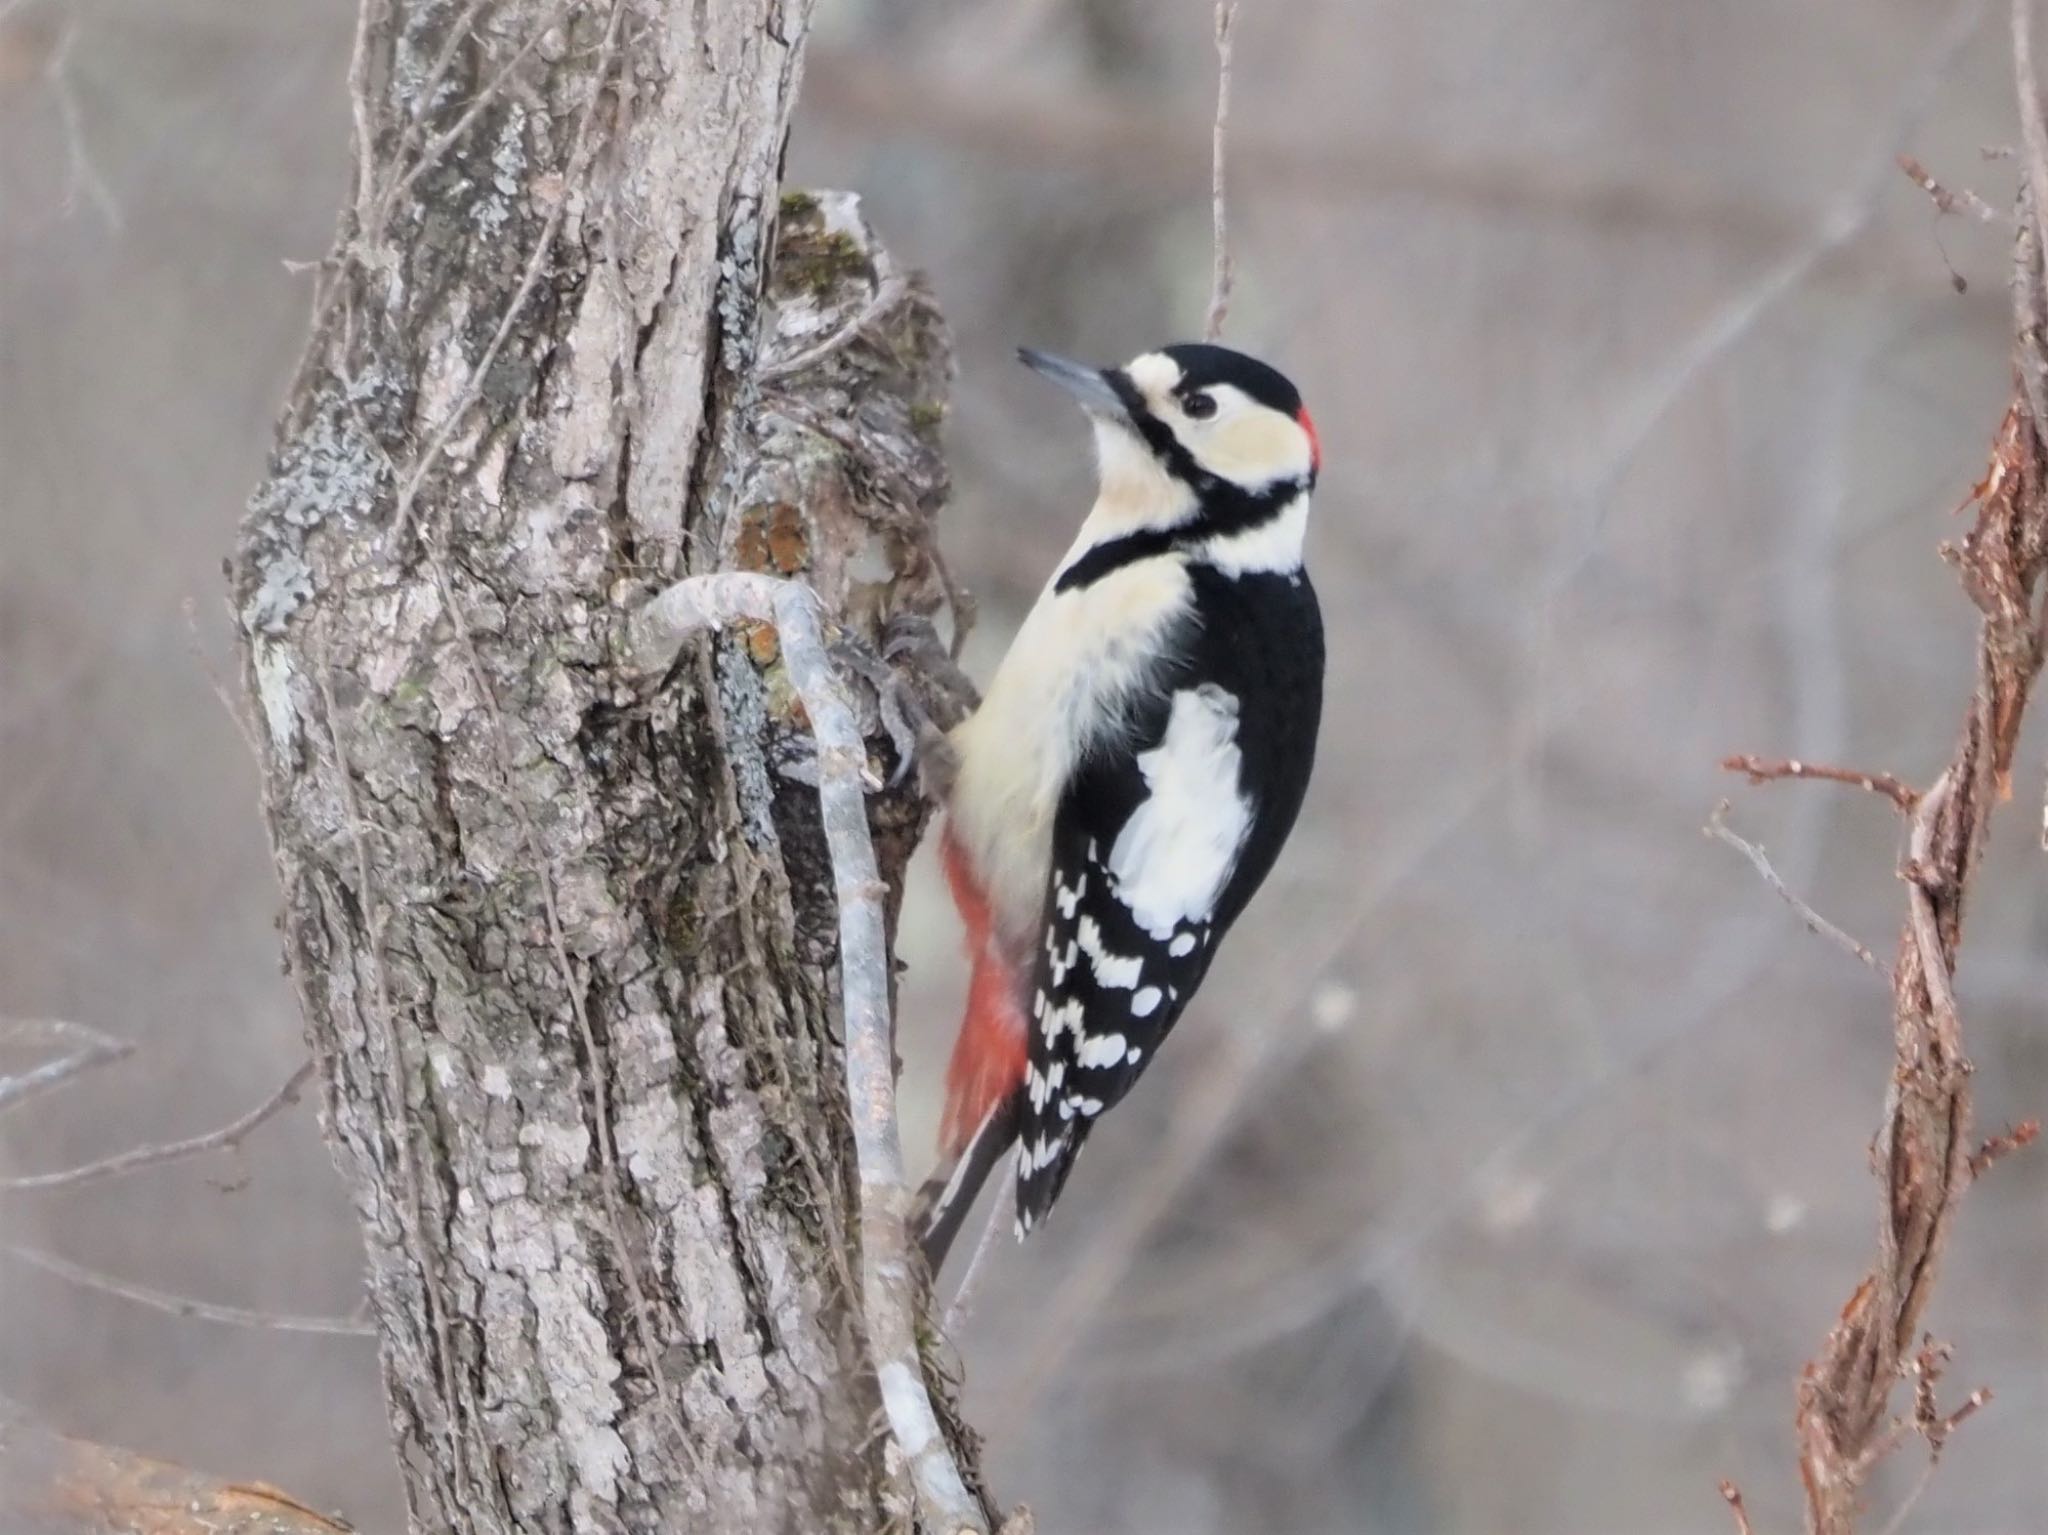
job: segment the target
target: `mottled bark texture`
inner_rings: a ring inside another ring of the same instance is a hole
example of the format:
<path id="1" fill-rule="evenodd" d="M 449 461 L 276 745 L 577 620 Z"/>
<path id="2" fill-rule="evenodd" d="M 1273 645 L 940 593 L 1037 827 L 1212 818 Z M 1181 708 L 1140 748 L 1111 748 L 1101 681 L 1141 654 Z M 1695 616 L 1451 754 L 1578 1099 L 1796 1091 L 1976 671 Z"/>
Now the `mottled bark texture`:
<path id="1" fill-rule="evenodd" d="M 835 1015 L 835 914 L 801 720 L 768 629 L 694 643 L 666 678 L 638 677 L 625 654 L 627 617 L 645 597 L 685 575 L 729 567 L 801 575 L 854 633 L 947 600 L 932 541 L 946 480 L 936 441 L 949 361 L 942 323 L 917 285 L 896 273 L 848 196 L 780 196 L 776 179 L 809 8 L 799 0 L 561 6 L 544 0 L 367 0 L 355 71 L 358 182 L 322 279 L 312 341 L 232 565 L 284 899 L 283 936 L 321 1072 L 323 1121 L 362 1220 L 389 1399 L 416 1529 L 438 1531 L 869 1531 L 910 1522 L 861 1343 L 850 1156 Z M 924 818 L 908 789 L 868 802 L 892 891 Z"/>

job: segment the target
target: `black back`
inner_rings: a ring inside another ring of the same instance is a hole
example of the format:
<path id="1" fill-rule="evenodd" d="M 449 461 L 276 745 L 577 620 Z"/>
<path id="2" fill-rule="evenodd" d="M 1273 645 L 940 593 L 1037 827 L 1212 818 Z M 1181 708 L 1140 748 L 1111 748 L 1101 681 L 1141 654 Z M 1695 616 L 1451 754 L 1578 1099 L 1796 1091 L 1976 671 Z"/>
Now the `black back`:
<path id="1" fill-rule="evenodd" d="M 1189 562 L 1193 599 L 1181 660 L 1137 701 L 1115 748 L 1084 765 L 1067 787 L 1055 817 L 1043 929 L 1048 940 L 1037 956 L 1029 1056 L 1035 1082 L 1057 1081 L 1020 1105 L 1019 1221 L 1028 1230 L 1056 1200 L 1095 1116 L 1124 1097 L 1199 987 L 1218 945 L 1270 871 L 1296 819 L 1308 784 L 1319 727 L 1325 644 L 1315 593 L 1304 573 L 1227 576 L 1200 562 Z M 1241 791 L 1252 801 L 1250 826 L 1213 913 L 1179 928 L 1194 940 L 1183 956 L 1144 931 L 1116 894 L 1105 866 L 1112 846 L 1149 791 L 1137 757 L 1164 739 L 1175 692 L 1208 684 L 1236 700 Z M 1108 954 L 1142 959 L 1139 987 L 1105 987 L 1089 962 L 1072 958 L 1083 918 L 1091 919 Z M 1137 1055 L 1082 1066 L 1084 1042 L 1120 1033 Z M 1046 1015 L 1077 1004 L 1082 1022 L 1046 1038 Z M 1149 1015 L 1133 1014 L 1134 992 L 1158 986 L 1163 998 Z"/>

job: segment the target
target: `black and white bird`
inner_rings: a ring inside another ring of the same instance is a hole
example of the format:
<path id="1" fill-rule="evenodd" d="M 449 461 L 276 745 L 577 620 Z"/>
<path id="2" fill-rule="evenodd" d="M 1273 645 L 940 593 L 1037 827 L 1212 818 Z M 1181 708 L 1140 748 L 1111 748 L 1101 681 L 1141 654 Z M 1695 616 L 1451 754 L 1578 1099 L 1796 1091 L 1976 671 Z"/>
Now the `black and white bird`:
<path id="1" fill-rule="evenodd" d="M 977 711 L 950 734 L 954 770 L 942 847 L 947 877 L 965 925 L 973 978 L 949 1071 L 938 1169 L 920 1197 L 921 1242 L 935 1271 L 988 1172 L 1014 1143 L 1017 1231 L 1026 1235 L 1052 1207 L 1095 1120 L 1126 1095 L 1198 989 L 1222 939 L 1271 869 L 1303 802 L 1317 738 L 1325 658 L 1319 607 L 1303 566 L 1303 542 L 1321 451 L 1296 387 L 1269 365 L 1221 346 L 1184 343 L 1102 370 L 1025 349 L 1020 359 L 1073 395 L 1093 421 L 1100 491 L 1076 538 L 1025 620 Z"/>

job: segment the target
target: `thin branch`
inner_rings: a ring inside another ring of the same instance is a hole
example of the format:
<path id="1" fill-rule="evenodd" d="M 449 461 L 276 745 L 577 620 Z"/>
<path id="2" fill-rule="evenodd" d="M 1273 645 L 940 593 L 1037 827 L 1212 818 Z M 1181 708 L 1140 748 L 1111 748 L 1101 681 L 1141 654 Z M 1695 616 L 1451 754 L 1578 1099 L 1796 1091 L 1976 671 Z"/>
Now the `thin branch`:
<path id="1" fill-rule="evenodd" d="M 143 1146 L 65 1170 L 0 1178 L 0 1193 L 40 1191 L 77 1186 L 238 1147 L 252 1132 L 297 1100 L 300 1092 L 313 1073 L 313 1063 L 303 1062 L 279 1088 L 254 1109 L 226 1125 L 206 1133 L 178 1141 Z"/>
<path id="2" fill-rule="evenodd" d="M 2029 1119 L 2002 1132 L 1986 1138 L 1970 1156 L 1969 1165 L 1973 1180 L 1980 1177 L 1998 1161 L 2010 1154 L 2033 1144 L 2039 1138 L 2041 1127 L 2039 1120 Z"/>
<path id="3" fill-rule="evenodd" d="M 1869 1473 L 1900 1437 L 1889 1402 L 1901 1378 L 1917 1378 L 1915 1423 L 1934 1450 L 1952 1425 L 1977 1410 L 1977 1398 L 1952 1420 L 1936 1418 L 1928 1396 L 1932 1346 L 1911 1354 L 1960 1200 L 1978 1173 L 2022 1138 L 2018 1131 L 1971 1154 L 1972 1077 L 1951 979 L 1960 949 L 1965 895 L 1988 841 L 1991 814 L 2005 794 L 2024 712 L 2044 659 L 2042 584 L 2048 569 L 2048 468 L 2026 359 L 2039 357 L 2038 317 L 2048 308 L 2039 255 L 2038 207 L 2024 202 L 2014 270 L 2017 393 L 2000 426 L 1987 475 L 1972 493 L 1977 518 L 1965 538 L 1943 549 L 1980 614 L 1976 667 L 1960 737 L 1948 765 L 1912 810 L 1904 875 L 1909 906 L 1893 975 L 1893 1067 L 1872 1160 L 1882 1185 L 1877 1258 L 1850 1295 L 1818 1356 L 1802 1373 L 1797 1408 L 1799 1463 L 1810 1535 L 1851 1535 Z M 2033 175 L 2048 167 L 2048 132 L 2043 132 L 2033 72 L 2026 0 L 2012 7 L 2016 66 Z"/>
<path id="4" fill-rule="evenodd" d="M 68 1048 L 68 1054 L 11 1075 L 0 1075 L 0 1113 L 93 1070 L 132 1055 L 134 1046 L 83 1024 L 57 1019 L 14 1020 L 0 1019 L 10 1032 L 24 1037 L 33 1032 L 48 1036 L 51 1042 Z"/>
<path id="5" fill-rule="evenodd" d="M 255 726 L 233 695 L 207 651 L 199 629 L 195 602 L 189 596 L 180 604 L 187 628 L 188 649 L 216 697 L 226 711 L 238 734 L 254 760 L 260 776 L 265 770 L 263 749 L 257 737 Z"/>
<path id="6" fill-rule="evenodd" d="M 0 1253 L 84 1288 L 108 1294 L 170 1315 L 274 1331 L 356 1337 L 375 1337 L 375 1328 L 367 1321 L 345 1316 L 315 1316 L 274 1313 L 204 1301 L 133 1283 L 77 1264 L 40 1249 L 8 1244 L 0 1246 Z"/>
<path id="7" fill-rule="evenodd" d="M 1229 249 L 1226 189 L 1226 158 L 1236 0 L 1218 0 L 1215 13 L 1215 44 L 1218 62 L 1217 92 L 1212 137 L 1211 192 L 1213 232 L 1213 262 L 1211 295 L 1205 326 L 1205 338 L 1213 343 L 1221 339 L 1229 308 L 1233 279 Z"/>
<path id="8" fill-rule="evenodd" d="M 1754 1535 L 1742 1493 L 1733 1482 L 1725 1479 L 1719 1485 L 1720 1494 L 1728 1504 L 1737 1529 L 1737 1535 Z"/>
<path id="9" fill-rule="evenodd" d="M 1917 158 L 1907 152 L 1896 157 L 1899 167 L 1932 201 L 1938 213 L 1945 215 L 1964 213 L 1982 222 L 1997 222 L 2000 216 L 1982 197 L 1969 188 L 1951 189 L 1936 179 Z"/>
<path id="10" fill-rule="evenodd" d="M 1797 915 L 1808 930 L 1830 941 L 1882 976 L 1889 973 L 1869 948 L 1821 915 L 1787 886 L 1759 845 L 1747 841 L 1725 823 L 1731 805 L 1725 799 L 1719 803 L 1702 830 L 1703 834 L 1735 849 L 1746 857 L 1758 874 Z"/>
<path id="11" fill-rule="evenodd" d="M 2048 116 L 2044 116 L 2039 81 L 2033 56 L 2032 29 L 2033 0 L 2012 0 L 2011 19 L 2016 94 L 2022 129 L 2025 179 L 2033 194 L 2031 201 L 2032 229 L 2038 251 L 2048 252 L 2048 181 Z"/>
<path id="12" fill-rule="evenodd" d="M 850 344 L 871 325 L 894 309 L 910 292 L 910 284 L 898 274 L 891 273 L 880 282 L 872 296 L 856 316 L 817 343 L 789 357 L 761 364 L 756 370 L 757 383 L 770 384 L 806 370 Z"/>
<path id="13" fill-rule="evenodd" d="M 113 233 L 119 234 L 125 225 L 123 211 L 93 159 L 85 139 L 83 115 L 69 71 L 69 61 L 79 33 L 79 24 L 74 18 L 66 23 L 45 67 L 44 77 L 56 102 L 67 142 L 66 209 L 73 207 L 82 188 Z"/>
<path id="14" fill-rule="evenodd" d="M 1010 1197 L 998 1196 L 992 1203 L 987 1220 L 973 1250 L 965 1270 L 944 1315 L 943 1329 L 948 1336 L 956 1337 L 970 1314 L 978 1280 L 1003 1228 L 1015 1219 L 1015 1180 L 1001 1180 Z"/>
<path id="15" fill-rule="evenodd" d="M 1924 1465 L 1912 1488 L 1908 1492 L 1882 1531 L 1880 1535 L 1902 1535 L 1907 1521 L 1929 1486 L 1939 1462 L 1937 1458 L 1930 1456 Z"/>
<path id="16" fill-rule="evenodd" d="M 1798 759 L 1770 759 L 1752 755 L 1735 755 L 1723 759 L 1719 765 L 1725 770 L 1743 773 L 1752 785 L 1781 780 L 1821 780 L 1849 785 L 1890 798 L 1903 812 L 1912 813 L 1919 801 L 1919 793 L 1892 775 L 1806 762 Z"/>
<path id="17" fill-rule="evenodd" d="M 977 1499 L 968 1491 L 937 1418 L 922 1371 L 917 1335 L 920 1300 L 908 1233 L 909 1192 L 904 1173 L 896 1106 L 884 898 L 863 796 L 868 757 L 854 711 L 826 653 L 819 599 L 807 585 L 756 574 L 726 573 L 685 579 L 651 600 L 633 620 L 634 657 L 645 670 L 663 669 L 686 639 L 705 630 L 744 621 L 774 624 L 792 685 L 802 702 L 817 744 L 819 801 L 839 912 L 840 973 L 848 1099 L 858 1167 L 862 1295 L 871 1354 L 890 1428 L 909 1468 L 924 1523 L 949 1535 L 987 1535 L 989 1526 Z"/>

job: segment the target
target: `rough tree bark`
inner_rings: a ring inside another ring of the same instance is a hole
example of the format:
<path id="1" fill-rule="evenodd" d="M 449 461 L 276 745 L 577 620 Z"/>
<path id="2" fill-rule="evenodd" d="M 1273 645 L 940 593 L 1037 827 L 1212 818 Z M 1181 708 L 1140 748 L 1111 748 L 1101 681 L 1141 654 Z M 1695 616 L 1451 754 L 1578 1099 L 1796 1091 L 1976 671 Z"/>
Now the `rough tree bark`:
<path id="1" fill-rule="evenodd" d="M 937 313 L 878 247 L 850 196 L 778 196 L 777 175 L 810 7 L 802 0 L 365 0 L 352 84 L 357 159 L 352 200 L 320 279 L 312 340 L 231 567 L 284 901 L 282 936 L 319 1066 L 323 1123 L 363 1223 L 389 1405 L 415 1528 L 438 1531 L 867 1531 L 910 1524 L 898 1450 L 881 1431 L 861 1345 L 846 1112 L 834 1020 L 834 907 L 800 716 L 767 628 L 693 644 L 664 679 L 637 676 L 626 654 L 627 616 L 675 578 L 728 567 L 800 574 L 854 633 L 947 600 L 932 536 L 946 481 L 936 442 L 949 356 Z M 869 812 L 892 891 L 923 824 L 907 789 L 872 797 Z"/>

